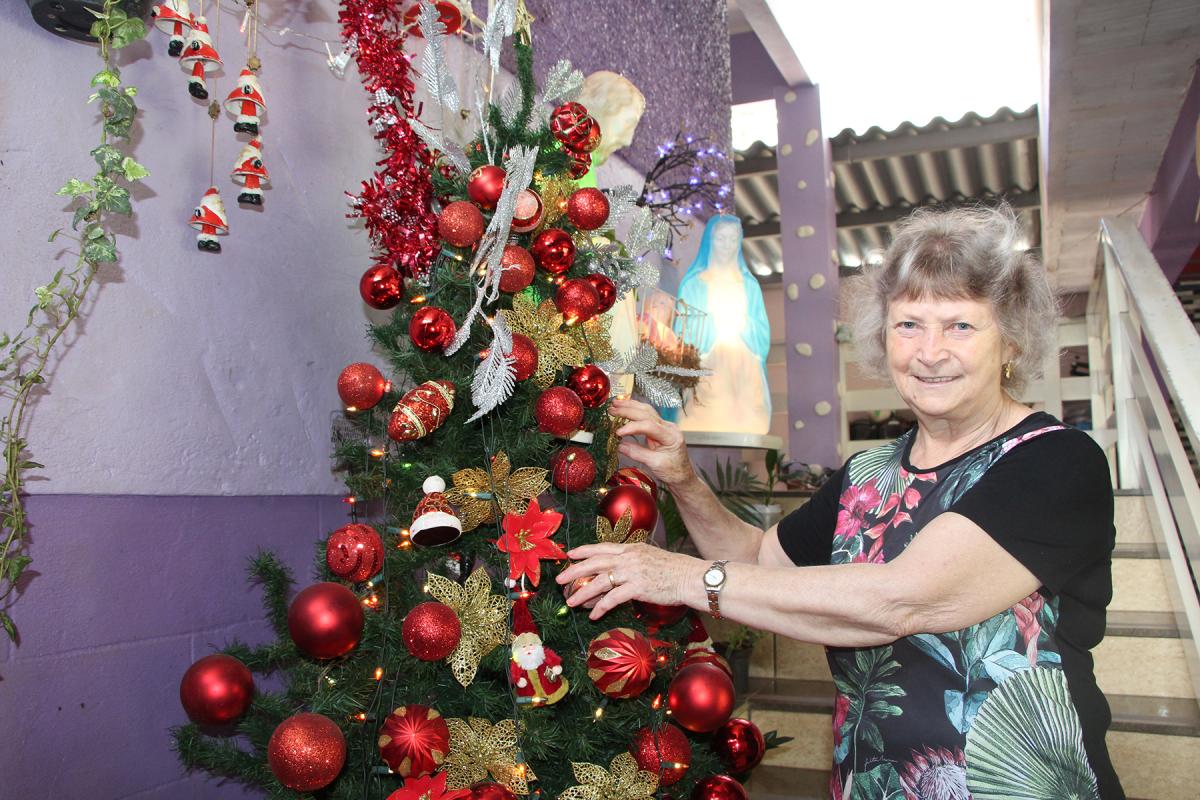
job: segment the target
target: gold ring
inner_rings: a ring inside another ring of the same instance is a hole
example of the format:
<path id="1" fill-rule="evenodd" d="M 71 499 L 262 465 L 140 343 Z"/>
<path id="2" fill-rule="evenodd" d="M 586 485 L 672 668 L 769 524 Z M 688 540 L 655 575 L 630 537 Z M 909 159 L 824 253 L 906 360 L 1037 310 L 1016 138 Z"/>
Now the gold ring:
<path id="1" fill-rule="evenodd" d="M 614 578 L 613 570 L 607 572 L 607 577 L 610 583 L 610 590 L 615 589 L 618 585 Z"/>

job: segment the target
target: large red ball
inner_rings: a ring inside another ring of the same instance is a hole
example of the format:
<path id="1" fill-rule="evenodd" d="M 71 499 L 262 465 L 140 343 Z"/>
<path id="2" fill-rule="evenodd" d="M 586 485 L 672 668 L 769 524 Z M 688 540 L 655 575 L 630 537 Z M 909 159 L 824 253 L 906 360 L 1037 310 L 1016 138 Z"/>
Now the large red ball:
<path id="1" fill-rule="evenodd" d="M 576 393 L 563 385 L 547 388 L 535 401 L 535 416 L 540 431 L 560 437 L 566 437 L 578 429 L 582 423 L 584 410 L 582 402 Z"/>
<path id="2" fill-rule="evenodd" d="M 579 229 L 588 231 L 600 228 L 608 219 L 610 208 L 607 196 L 597 188 L 589 187 L 579 189 L 573 192 L 568 199 L 567 212 L 568 219 Z"/>
<path id="3" fill-rule="evenodd" d="M 608 481 L 608 486 L 629 485 L 637 486 L 649 492 L 657 502 L 659 494 L 657 483 L 641 469 L 634 467 L 623 467 L 616 470 Z"/>
<path id="4" fill-rule="evenodd" d="M 469 199 L 474 203 L 487 210 L 494 209 L 503 191 L 506 175 L 505 170 L 498 166 L 492 165 L 485 165 L 475 169 L 468 178 L 467 194 Z"/>
<path id="5" fill-rule="evenodd" d="M 749 800 L 749 796 L 745 788 L 732 777 L 725 775 L 714 775 L 703 779 L 695 785 L 690 796 L 690 800 Z"/>
<path id="6" fill-rule="evenodd" d="M 232 722 L 242 715 L 250 706 L 254 690 L 253 678 L 248 668 L 236 658 L 223 654 L 211 654 L 194 662 L 185 673 L 180 684 L 180 701 L 189 718 L 200 725 L 223 725 Z"/>
<path id="7" fill-rule="evenodd" d="M 520 292 L 530 285 L 535 277 L 536 267 L 533 257 L 528 250 L 518 245 L 510 244 L 504 248 L 501 259 L 501 268 L 500 287 L 501 291 L 508 293 Z"/>
<path id="8" fill-rule="evenodd" d="M 353 649 L 360 640 L 365 622 L 363 608 L 355 594 L 343 585 L 332 582 L 320 582 L 307 587 L 296 595 L 289 608 L 288 615 L 289 634 L 298 648 L 313 658 L 326 659 L 341 656 Z"/>
<path id="9" fill-rule="evenodd" d="M 587 450 L 574 445 L 570 445 L 552 456 L 550 460 L 552 483 L 559 489 L 573 494 L 583 492 L 594 483 L 597 471 L 595 460 Z"/>
<path id="10" fill-rule="evenodd" d="M 533 340 L 523 334 L 513 333 L 513 352 L 515 376 L 516 381 L 524 381 L 536 373 L 538 365 L 538 351 Z"/>
<path id="11" fill-rule="evenodd" d="M 414 312 L 409 325 L 409 335 L 412 342 L 417 348 L 427 352 L 444 349 L 454 338 L 456 331 L 456 325 L 450 314 L 443 309 L 433 306 L 426 306 Z"/>
<path id="12" fill-rule="evenodd" d="M 658 507 L 650 493 L 636 486 L 625 485 L 608 488 L 598 504 L 598 512 L 602 515 L 615 527 L 627 509 L 631 512 L 631 530 L 641 530 L 654 531 L 658 520 Z"/>
<path id="13" fill-rule="evenodd" d="M 576 251 L 575 245 L 570 235 L 560 228 L 548 228 L 536 236 L 531 247 L 531 254 L 540 268 L 552 275 L 562 275 L 573 265 Z"/>
<path id="14" fill-rule="evenodd" d="M 411 704 L 397 708 L 388 715 L 381 727 L 377 743 L 381 756 L 391 769 L 402 777 L 422 777 L 430 774 L 440 767 L 449 751 L 449 731 L 448 724 L 438 711 L 423 705 Z"/>
<path id="15" fill-rule="evenodd" d="M 502 784 L 491 782 L 479 782 L 472 785 L 469 790 L 468 800 L 518 800 L 516 795 L 510 790 Z"/>
<path id="16" fill-rule="evenodd" d="M 616 300 L 616 288 L 614 282 L 608 277 L 600 273 L 591 273 L 583 278 L 590 283 L 597 292 L 600 299 L 599 313 L 604 313 L 611 309 Z"/>
<path id="17" fill-rule="evenodd" d="M 378 574 L 383 567 L 384 547 L 381 536 L 371 525 L 352 523 L 339 528 L 330 535 L 326 545 L 326 561 L 331 573 L 342 579 L 354 582 L 366 581 Z"/>
<path id="18" fill-rule="evenodd" d="M 686 735 L 677 726 L 666 724 L 656 731 L 648 727 L 640 729 L 634 735 L 629 749 L 640 769 L 659 775 L 661 786 L 669 786 L 681 780 L 690 765 L 691 753 L 691 745 Z"/>
<path id="19" fill-rule="evenodd" d="M 669 685 L 668 702 L 674 721 L 693 732 L 711 732 L 728 720 L 734 708 L 735 694 L 732 681 L 728 675 L 717 667 L 706 664 L 694 664 L 681 668 Z"/>
<path id="20" fill-rule="evenodd" d="M 461 638 L 461 624 L 456 614 L 449 606 L 435 601 L 428 601 L 419 604 L 412 609 L 405 618 L 402 625 L 402 638 L 409 653 L 420 660 L 429 661 L 439 661 L 453 653 Z"/>
<path id="21" fill-rule="evenodd" d="M 577 394 L 585 407 L 592 409 L 600 407 L 608 400 L 611 386 L 608 376 L 601 368 L 593 364 L 589 364 L 574 369 L 567 380 L 567 386 Z"/>
<path id="22" fill-rule="evenodd" d="M 373 308 L 381 310 L 386 310 L 394 307 L 399 304 L 404 297 L 404 285 L 402 276 L 394 267 L 387 265 L 376 265 L 365 272 L 360 280 L 360 293 L 364 301 Z"/>
<path id="23" fill-rule="evenodd" d="M 645 635 L 630 628 L 619 627 L 608 630 L 595 637 L 589 644 L 587 657 L 588 675 L 597 688 L 609 697 L 623 699 L 635 697 L 645 691 L 654 678 L 656 659 L 653 645 Z"/>
<path id="24" fill-rule="evenodd" d="M 273 775 L 286 787 L 298 791 L 310 792 L 323 788 L 334 781 L 343 768 L 346 755 L 346 745 L 343 733 L 333 721 L 320 714 L 303 712 L 286 719 L 277 726 L 268 743 L 268 765 Z"/>
<path id="25" fill-rule="evenodd" d="M 476 244 L 482 236 L 485 223 L 482 215 L 478 207 L 468 201 L 456 201 L 447 205 L 438 217 L 438 231 L 442 238 L 452 245 L 461 248 L 469 248 Z"/>
<path id="26" fill-rule="evenodd" d="M 375 406 L 382 398 L 389 386 L 388 382 L 377 368 L 369 363 L 352 363 L 344 368 L 338 377 L 337 390 L 340 398 L 348 411 L 366 410 Z"/>
<path id="27" fill-rule="evenodd" d="M 599 294 L 589 282 L 582 278 L 573 278 L 565 281 L 558 288 L 555 298 L 555 303 L 559 311 L 564 315 L 566 324 L 570 325 L 585 322 L 596 316 L 599 312 L 600 301 Z"/>
<path id="28" fill-rule="evenodd" d="M 722 725 L 713 733 L 712 744 L 713 749 L 724 762 L 731 773 L 740 774 L 748 772 L 760 763 L 766 751 L 765 740 L 761 731 L 752 721 L 738 718 L 732 718 Z"/>

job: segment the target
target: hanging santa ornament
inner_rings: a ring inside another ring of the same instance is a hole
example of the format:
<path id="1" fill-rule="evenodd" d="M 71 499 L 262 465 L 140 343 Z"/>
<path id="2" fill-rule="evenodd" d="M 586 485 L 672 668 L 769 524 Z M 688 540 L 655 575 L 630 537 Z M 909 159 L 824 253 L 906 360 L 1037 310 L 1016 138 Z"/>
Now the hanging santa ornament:
<path id="1" fill-rule="evenodd" d="M 425 479 L 422 486 L 425 495 L 417 505 L 409 528 L 412 542 L 421 546 L 436 546 L 448 544 L 458 539 L 462 533 L 462 523 L 444 494 L 446 487 L 445 481 L 440 476 L 434 475 Z"/>
<path id="2" fill-rule="evenodd" d="M 545 646 L 530 612 L 525 599 L 517 599 L 513 608 L 513 637 L 511 645 L 510 679 L 516 691 L 518 702 L 531 704 L 536 706 L 553 704 L 565 697 L 569 689 L 568 681 L 563 675 L 562 659 L 555 651 Z"/>
<path id="3" fill-rule="evenodd" d="M 555 138 L 569 151 L 573 153 L 590 154 L 599 144 L 601 136 L 600 125 L 588 112 L 582 104 L 575 102 L 567 102 L 557 107 L 551 114 L 550 129 Z"/>
<path id="4" fill-rule="evenodd" d="M 591 409 L 598 408 L 608 401 L 610 390 L 610 379 L 603 369 L 593 364 L 587 364 L 573 370 L 567 380 L 567 386 L 577 394 L 585 407 Z"/>
<path id="5" fill-rule="evenodd" d="M 541 393 L 535 402 L 535 417 L 540 431 L 565 438 L 579 428 L 583 418 L 583 405 L 579 397 L 569 388 L 562 386 L 553 386 Z"/>
<path id="6" fill-rule="evenodd" d="M 515 233 L 527 233 L 539 226 L 544 218 L 544 207 L 542 199 L 535 190 L 527 188 L 518 193 L 515 203 L 514 217 L 510 229 Z"/>
<path id="7" fill-rule="evenodd" d="M 236 658 L 223 654 L 213 654 L 204 657 L 193 663 L 185 673 L 180 684 L 180 700 L 189 718 L 197 724 L 214 726 L 232 723 L 248 709 L 253 698 L 254 689 L 253 678 L 248 668 Z"/>
<path id="8" fill-rule="evenodd" d="M 399 304 L 404 297 L 404 285 L 403 278 L 399 271 L 389 265 L 379 264 L 370 268 L 365 272 L 360 280 L 359 288 L 362 299 L 371 307 L 380 310 L 388 310 Z"/>
<path id="9" fill-rule="evenodd" d="M 243 186 L 237 198 L 238 203 L 261 206 L 263 202 L 262 186 L 269 181 L 269 176 L 264 166 L 261 151 L 262 143 L 260 138 L 254 138 L 244 146 L 234 166 L 231 175 L 233 181 Z"/>
<path id="10" fill-rule="evenodd" d="M 513 346 L 512 355 L 516 381 L 524 381 L 536 373 L 538 365 L 538 351 L 534 342 L 529 337 L 519 333 L 513 333 Z"/>
<path id="11" fill-rule="evenodd" d="M 686 774 L 691 758 L 691 743 L 680 728 L 668 723 L 656 729 L 648 727 L 640 729 L 634 735 L 629 749 L 639 768 L 658 775 L 662 786 L 669 786 L 679 781 Z"/>
<path id="12" fill-rule="evenodd" d="M 568 219 L 579 229 L 590 231 L 600 228 L 608 219 L 610 207 L 607 197 L 603 192 L 596 188 L 589 187 L 578 189 L 573 192 L 568 199 L 567 212 Z"/>
<path id="13" fill-rule="evenodd" d="M 615 303 L 616 299 L 616 288 L 614 283 L 611 278 L 599 273 L 592 273 L 587 275 L 583 278 L 596 290 L 600 300 L 599 313 L 604 313 L 611 309 Z"/>
<path id="14" fill-rule="evenodd" d="M 574 325 L 586 322 L 599 314 L 600 299 L 596 290 L 589 282 L 582 278 L 572 278 L 565 281 L 558 287 L 555 297 L 555 305 L 562 314 L 567 325 Z"/>
<path id="15" fill-rule="evenodd" d="M 188 87 L 189 92 L 193 97 L 203 100 L 209 96 L 205 77 L 207 73 L 216 71 L 222 66 L 222 62 L 211 40 L 205 17 L 199 16 L 194 18 L 192 27 L 179 59 L 182 68 L 190 72 Z"/>
<path id="16" fill-rule="evenodd" d="M 569 234 L 558 228 L 548 228 L 537 235 L 532 244 L 530 251 L 534 259 L 539 267 L 550 274 L 555 276 L 563 274 L 573 265 L 576 252 L 576 247 Z"/>
<path id="17" fill-rule="evenodd" d="M 468 201 L 456 201 L 448 204 L 442 211 L 438 219 L 439 236 L 454 247 L 469 248 L 478 243 L 484 231 L 485 224 L 484 219 L 478 207 Z"/>
<path id="18" fill-rule="evenodd" d="M 326 545 L 326 563 L 331 573 L 340 578 L 352 582 L 360 582 L 368 580 L 381 571 L 384 558 L 384 546 L 381 536 L 372 526 L 359 523 L 352 523 L 339 528 L 330 535 Z"/>
<path id="19" fill-rule="evenodd" d="M 441 661 L 454 652 L 461 639 L 461 624 L 453 609 L 442 603 L 434 601 L 427 601 L 417 605 L 405 616 L 402 626 L 402 638 L 409 653 L 420 660 L 427 661 Z"/>
<path id="20" fill-rule="evenodd" d="M 507 244 L 501 256 L 501 274 L 499 286 L 502 292 L 515 293 L 522 291 L 531 284 L 536 273 L 536 266 L 532 255 L 525 248 L 515 244 Z"/>
<path id="21" fill-rule="evenodd" d="M 388 426 L 388 436 L 398 442 L 412 441 L 423 437 L 440 427 L 445 422 L 453 408 L 455 393 L 454 383 L 444 380 L 428 380 L 414 388 L 403 396 L 393 411 Z"/>
<path id="22" fill-rule="evenodd" d="M 361 638 L 365 621 L 363 608 L 356 595 L 343 585 L 332 582 L 320 582 L 307 587 L 296 595 L 288 609 L 288 631 L 297 648 L 313 658 L 330 659 L 346 654 L 356 646 Z"/>
<path id="23" fill-rule="evenodd" d="M 494 209 L 503 191 L 506 173 L 503 168 L 493 165 L 484 165 L 475 169 L 468 178 L 467 191 L 468 198 L 474 203 L 486 210 Z"/>
<path id="24" fill-rule="evenodd" d="M 615 628 L 604 632 L 593 639 L 588 647 L 587 662 L 589 677 L 600 691 L 611 698 L 630 698 L 641 694 L 650 684 L 654 676 L 655 655 L 652 645 L 646 636 L 630 628 Z"/>
<path id="25" fill-rule="evenodd" d="M 371 364 L 359 362 L 344 367 L 338 378 L 337 391 L 347 411 L 358 411 L 370 409 L 378 403 L 391 385 L 379 370 Z"/>
<path id="26" fill-rule="evenodd" d="M 270 737 L 267 750 L 269 768 L 277 780 L 286 787 L 300 792 L 312 792 L 331 784 L 344 767 L 347 749 L 344 736 L 337 724 L 321 714 L 305 712 L 292 716 L 280 723 Z"/>
<path id="27" fill-rule="evenodd" d="M 238 133 L 248 133 L 254 136 L 259 134 L 260 117 L 266 110 L 265 100 L 257 77 L 251 69 L 243 68 L 239 76 L 237 84 L 224 101 L 225 110 L 235 116 L 234 131 Z"/>
<path id="28" fill-rule="evenodd" d="M 404 778 L 417 778 L 430 775 L 441 766 L 449 749 L 449 727 L 438 711 L 423 705 L 411 704 L 397 708 L 389 714 L 381 727 L 377 743 L 381 757 L 391 770 Z"/>
<path id="29" fill-rule="evenodd" d="M 182 52 L 186 39 L 192 28 L 192 18 L 187 0 L 167 0 L 151 8 L 151 14 L 154 19 L 154 25 L 169 36 L 167 53 L 170 57 L 178 57 Z"/>
<path id="30" fill-rule="evenodd" d="M 229 227 L 224 207 L 217 187 L 212 186 L 205 193 L 198 207 L 194 209 L 189 225 L 198 231 L 197 238 L 197 246 L 201 251 L 221 253 L 221 246 L 216 237 L 220 235 L 228 235 Z"/>

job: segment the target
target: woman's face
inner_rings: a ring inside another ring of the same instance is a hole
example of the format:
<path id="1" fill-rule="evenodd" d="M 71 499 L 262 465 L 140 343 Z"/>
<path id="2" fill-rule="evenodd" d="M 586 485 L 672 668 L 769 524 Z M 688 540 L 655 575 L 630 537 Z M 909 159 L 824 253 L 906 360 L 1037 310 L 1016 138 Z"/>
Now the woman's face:
<path id="1" fill-rule="evenodd" d="M 727 262 L 736 258 L 739 241 L 739 232 L 736 224 L 726 222 L 717 224 L 712 234 L 712 256 L 714 261 Z"/>
<path id="2" fill-rule="evenodd" d="M 1004 342 L 991 302 L 966 299 L 924 299 L 900 298 L 889 303 L 886 348 L 891 379 L 907 405 L 923 420 L 970 421 L 974 416 L 987 414 L 1003 397 L 1000 379 L 1004 362 L 1013 358 L 1013 348 Z"/>

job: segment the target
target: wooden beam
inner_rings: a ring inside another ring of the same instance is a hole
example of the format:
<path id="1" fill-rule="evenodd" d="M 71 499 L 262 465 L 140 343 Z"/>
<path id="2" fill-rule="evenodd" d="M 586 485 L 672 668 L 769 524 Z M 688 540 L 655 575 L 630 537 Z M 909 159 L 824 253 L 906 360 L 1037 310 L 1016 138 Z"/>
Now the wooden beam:
<path id="1" fill-rule="evenodd" d="M 786 86 L 811 85 L 812 82 L 770 8 L 767 0 L 738 0 L 738 8 L 762 44 L 786 82 Z"/>

